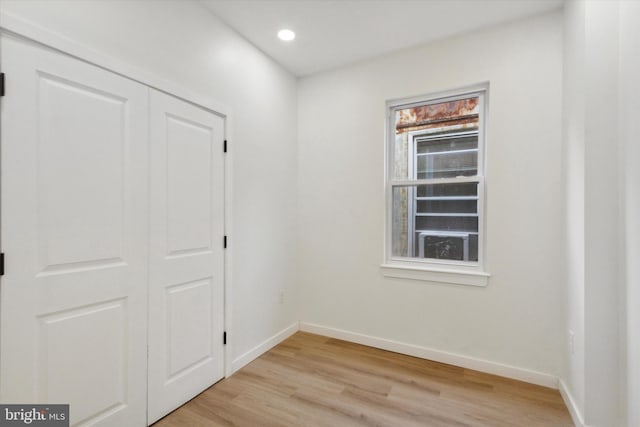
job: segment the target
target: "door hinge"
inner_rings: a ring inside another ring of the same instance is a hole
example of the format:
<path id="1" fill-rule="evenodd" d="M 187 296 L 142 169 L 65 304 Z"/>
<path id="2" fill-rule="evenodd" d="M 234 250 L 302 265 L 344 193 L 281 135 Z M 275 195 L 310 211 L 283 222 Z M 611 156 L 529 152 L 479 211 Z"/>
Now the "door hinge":
<path id="1" fill-rule="evenodd" d="M 223 241 L 223 246 L 225 250 L 227 247 L 227 237 L 225 234 Z"/>
<path id="2" fill-rule="evenodd" d="M 225 138 L 223 146 L 223 152 L 226 153 L 227 151 L 227 141 Z"/>
<path id="3" fill-rule="evenodd" d="M 5 73 L 0 73 L 0 96 L 5 96 Z"/>
<path id="4" fill-rule="evenodd" d="M 223 333 L 223 345 L 226 345 L 227 343 L 227 333 L 225 330 Z"/>
<path id="5" fill-rule="evenodd" d="M 0 253 L 0 276 L 4 275 L 5 270 L 5 266 L 4 259 L 5 258 L 4 253 Z"/>

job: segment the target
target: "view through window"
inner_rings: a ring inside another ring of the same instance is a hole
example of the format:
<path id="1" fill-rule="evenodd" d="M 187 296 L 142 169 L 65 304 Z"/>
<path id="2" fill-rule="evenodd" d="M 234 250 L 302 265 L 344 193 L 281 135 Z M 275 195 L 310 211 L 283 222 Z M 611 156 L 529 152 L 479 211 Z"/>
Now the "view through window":
<path id="1" fill-rule="evenodd" d="M 438 260 L 467 264 L 479 262 L 481 256 L 483 191 L 483 153 L 484 91 L 468 93 L 392 106 L 390 117 L 393 135 L 389 149 L 392 159 L 390 163 L 388 181 L 391 194 L 391 256 L 395 258 L 409 258 L 428 261 Z"/>

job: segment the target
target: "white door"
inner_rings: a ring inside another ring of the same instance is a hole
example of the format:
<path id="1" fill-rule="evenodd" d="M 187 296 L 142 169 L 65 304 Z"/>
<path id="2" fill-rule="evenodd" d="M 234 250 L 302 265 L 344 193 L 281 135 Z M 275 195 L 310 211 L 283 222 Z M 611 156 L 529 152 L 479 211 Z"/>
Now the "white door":
<path id="1" fill-rule="evenodd" d="M 150 196 L 151 221 L 149 312 L 149 423 L 155 421 L 201 392 L 224 376 L 223 342 L 224 296 L 224 255 L 223 251 L 224 225 L 224 162 L 223 145 L 225 121 L 222 117 L 171 96 L 152 90 L 150 96 L 151 191 Z"/>
<path id="2" fill-rule="evenodd" d="M 144 86 L 59 53 L 3 35 L 0 42 L 2 70 L 6 75 L 6 96 L 2 98 L 1 135 L 2 146 L 1 177 L 2 250 L 6 255 L 6 271 L 1 280 L 0 361 L 0 401 L 4 403 L 70 403 L 71 425 L 143 426 L 146 422 L 147 234 L 148 215 L 147 194 L 148 135 L 147 131 L 148 91 Z"/>

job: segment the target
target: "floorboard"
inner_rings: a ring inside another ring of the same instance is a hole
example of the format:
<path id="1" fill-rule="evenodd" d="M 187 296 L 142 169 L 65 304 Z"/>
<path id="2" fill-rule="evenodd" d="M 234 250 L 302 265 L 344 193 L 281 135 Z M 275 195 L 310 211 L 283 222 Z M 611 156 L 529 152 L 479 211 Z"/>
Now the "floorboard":
<path id="1" fill-rule="evenodd" d="M 368 426 L 499 427 L 516 426 L 537 427 L 563 427 L 574 426 L 559 391 L 471 370 L 412 357 L 313 334 L 298 332 L 228 378 L 218 383 L 156 423 L 153 427 L 276 426 L 307 426 L 311 427 Z"/>

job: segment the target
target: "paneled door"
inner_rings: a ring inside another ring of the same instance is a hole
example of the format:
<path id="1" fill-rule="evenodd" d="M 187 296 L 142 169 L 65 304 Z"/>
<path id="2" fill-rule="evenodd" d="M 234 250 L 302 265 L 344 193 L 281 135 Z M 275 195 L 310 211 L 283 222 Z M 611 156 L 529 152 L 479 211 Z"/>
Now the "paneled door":
<path id="1" fill-rule="evenodd" d="M 224 254 L 223 250 L 224 228 L 224 160 L 223 147 L 225 120 L 220 116 L 174 97 L 152 90 L 150 97 L 150 165 L 151 169 L 150 216 L 151 245 L 150 250 L 149 329 L 149 423 L 155 421 L 201 392 L 224 376 L 223 342 L 224 296 Z"/>
<path id="2" fill-rule="evenodd" d="M 146 420 L 147 354 L 147 278 L 148 210 L 148 89 L 132 81 L 68 56 L 4 34 L 0 42 L 2 70 L 6 75 L 6 95 L 2 98 L 1 225 L 2 248 L 6 259 L 6 271 L 0 283 L 0 401 L 4 403 L 69 403 L 71 425 L 143 426 Z"/>

